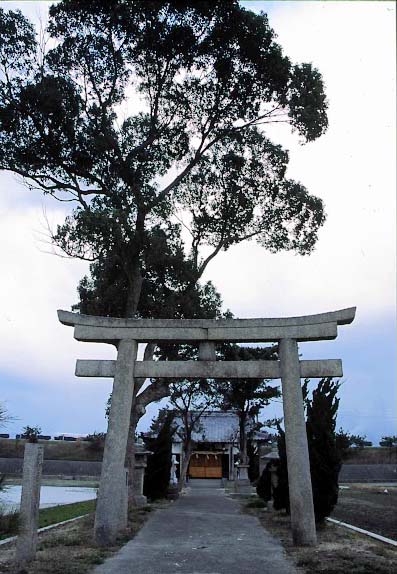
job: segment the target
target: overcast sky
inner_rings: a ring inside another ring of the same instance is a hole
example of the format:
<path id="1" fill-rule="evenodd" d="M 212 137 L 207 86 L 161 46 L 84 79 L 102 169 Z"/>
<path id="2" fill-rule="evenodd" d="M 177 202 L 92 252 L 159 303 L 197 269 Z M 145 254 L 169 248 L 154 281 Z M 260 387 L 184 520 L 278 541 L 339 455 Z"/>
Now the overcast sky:
<path id="1" fill-rule="evenodd" d="M 376 443 L 382 435 L 397 434 L 396 349 L 396 195 L 395 166 L 396 149 L 395 2 L 284 2 L 243 2 L 251 10 L 266 12 L 285 52 L 293 62 L 312 62 L 322 73 L 329 102 L 329 130 L 318 141 L 302 146 L 286 127 L 271 129 L 272 138 L 290 150 L 289 177 L 298 180 L 325 202 L 327 218 L 314 253 L 307 258 L 286 253 L 271 255 L 254 243 L 243 243 L 218 256 L 209 267 L 203 279 L 212 280 L 222 295 L 224 303 L 237 317 L 269 317 L 308 314 L 358 306 L 354 324 L 340 327 L 337 341 L 301 344 L 300 350 L 304 358 L 342 358 L 344 369 L 338 425 L 351 432 L 364 434 Z M 75 358 L 114 358 L 115 352 L 110 346 L 79 343 L 73 340 L 73 331 L 57 322 L 56 309 L 68 309 L 77 301 L 76 286 L 88 269 L 87 263 L 54 257 L 45 241 L 45 219 L 54 224 L 62 222 L 67 212 L 65 205 L 26 189 L 16 177 L 2 172 L 0 176 L 1 307 L 0 312 L 0 397 L 16 420 L 2 431 L 16 433 L 26 424 L 42 426 L 43 433 L 53 435 L 60 432 L 83 433 L 105 430 L 104 406 L 111 388 L 111 380 L 74 378 Z M 48 3 L 43 2 L 0 2 L 4 9 L 20 9 L 32 19 L 45 18 Z M 263 414 L 266 418 L 281 414 L 281 404 L 274 404 Z M 146 428 L 156 409 L 155 405 L 143 419 L 141 427 Z"/>

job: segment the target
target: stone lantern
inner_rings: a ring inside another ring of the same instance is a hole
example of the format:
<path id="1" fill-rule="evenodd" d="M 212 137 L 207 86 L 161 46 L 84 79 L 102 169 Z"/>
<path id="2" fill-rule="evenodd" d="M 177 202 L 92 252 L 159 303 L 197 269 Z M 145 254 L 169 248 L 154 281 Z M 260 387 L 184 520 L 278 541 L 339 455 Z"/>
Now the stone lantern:
<path id="1" fill-rule="evenodd" d="M 134 475 L 133 479 L 134 483 L 134 494 L 133 499 L 134 505 L 138 507 L 145 506 L 147 503 L 147 497 L 143 493 L 144 479 L 145 469 L 147 466 L 147 456 L 153 453 L 150 451 L 146 450 L 142 442 L 137 442 L 139 443 L 135 443 L 135 454 Z"/>

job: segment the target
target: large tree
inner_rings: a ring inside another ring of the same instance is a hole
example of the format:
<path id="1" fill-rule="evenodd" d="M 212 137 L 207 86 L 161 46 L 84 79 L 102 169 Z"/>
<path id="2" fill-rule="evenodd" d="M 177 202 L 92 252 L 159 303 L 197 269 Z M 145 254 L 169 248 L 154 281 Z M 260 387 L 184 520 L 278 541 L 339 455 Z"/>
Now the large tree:
<path id="1" fill-rule="evenodd" d="M 185 246 L 185 277 L 178 290 L 189 301 L 207 265 L 218 253 L 239 242 L 254 238 L 269 251 L 291 250 L 304 255 L 311 252 L 325 218 L 322 201 L 299 184 L 286 178 L 288 153 L 268 138 L 266 128 L 274 122 L 287 122 L 307 142 L 317 138 L 327 129 L 326 103 L 321 76 L 310 64 L 294 64 L 284 55 L 264 14 L 257 15 L 239 6 L 237 0 L 203 1 L 148 1 L 112 0 L 108 2 L 65 0 L 51 7 L 48 28 L 49 42 L 38 42 L 33 25 L 18 11 L 0 11 L 0 168 L 21 175 L 28 185 L 63 201 L 75 202 L 76 207 L 52 235 L 54 243 L 68 255 L 92 261 L 94 276 L 86 281 L 86 301 L 92 286 L 101 287 L 101 271 L 109 269 L 122 287 L 116 314 L 130 317 L 143 314 L 142 298 L 149 297 L 144 287 L 150 273 L 148 259 L 160 234 L 167 240 L 185 228 L 191 242 Z M 158 385 L 149 398 L 167 393 L 167 387 Z M 176 306 L 162 307 L 169 316 L 184 316 L 174 312 Z M 101 298 L 101 288 L 94 296 Z"/>
<path id="2" fill-rule="evenodd" d="M 294 65 L 283 54 L 265 15 L 256 15 L 231 0 L 216 2 L 141 1 L 114 0 L 107 2 L 65 0 L 50 8 L 48 51 L 39 45 L 32 25 L 18 12 L 0 12 L 0 128 L 0 168 L 22 175 L 28 184 L 62 200 L 74 200 L 78 205 L 54 235 L 54 241 L 69 255 L 95 261 L 108 254 L 117 259 L 127 282 L 127 294 L 122 315 L 132 316 L 137 312 L 142 287 L 144 254 L 155 226 L 167 230 L 168 220 L 182 217 L 190 232 L 191 285 L 199 279 L 208 263 L 219 251 L 245 239 L 255 238 L 272 252 L 284 249 L 305 253 L 311 252 L 324 219 L 322 200 L 310 195 L 302 185 L 285 178 L 288 154 L 266 136 L 266 125 L 275 122 L 288 122 L 307 142 L 319 137 L 327 128 L 326 103 L 320 73 L 309 64 Z M 201 257 L 203 244 L 211 248 Z"/>
<path id="3" fill-rule="evenodd" d="M 191 286 L 187 292 L 185 288 L 189 278 L 189 266 L 179 244 L 165 238 L 164 234 L 160 233 L 155 242 L 155 249 L 147 253 L 145 259 L 145 278 L 139 304 L 139 313 L 146 317 L 186 317 L 215 318 L 221 315 L 222 302 L 219 294 L 210 282 Z M 75 307 L 84 313 L 102 315 L 117 315 L 117 311 L 125 300 L 126 286 L 119 268 L 114 261 L 105 260 L 91 264 L 91 279 L 86 277 L 80 282 L 79 289 L 80 301 Z M 130 422 L 127 461 L 129 469 L 130 500 L 133 501 L 134 490 L 134 456 L 136 428 L 140 419 L 145 413 L 147 405 L 170 395 L 172 399 L 181 396 L 182 385 L 177 381 L 166 379 L 156 379 L 149 382 L 139 378 L 135 380 Z M 164 343 L 156 347 L 152 344 L 146 346 L 143 360 L 151 360 L 154 355 L 161 360 L 196 359 L 198 354 L 198 345 L 184 345 L 169 343 Z M 186 391 L 196 405 L 198 399 L 196 391 L 202 397 L 201 391 L 206 382 L 193 381 L 185 384 Z"/>
<path id="4" fill-rule="evenodd" d="M 155 229 L 152 234 L 151 245 L 146 251 L 144 261 L 145 272 L 138 309 L 140 315 L 146 317 L 184 317 L 215 318 L 221 315 L 222 302 L 219 294 L 210 282 L 203 284 L 198 283 L 186 289 L 190 281 L 190 265 L 184 253 L 177 229 L 167 237 L 162 230 Z M 110 257 L 92 263 L 90 267 L 90 277 L 84 277 L 78 287 L 80 302 L 73 307 L 86 314 L 119 316 L 119 312 L 126 299 L 127 285 L 117 260 Z M 144 379 L 135 379 L 129 434 L 127 462 L 129 469 L 130 501 L 134 501 L 134 455 L 136 427 L 148 404 L 169 395 L 174 396 L 179 382 L 168 379 L 156 379 L 147 384 Z M 147 345 L 143 359 L 152 359 L 154 355 L 163 360 L 188 359 L 197 359 L 198 347 L 193 345 L 162 344 L 157 346 Z M 194 381 L 191 390 L 197 388 Z M 109 400 L 107 411 L 111 408 Z"/>

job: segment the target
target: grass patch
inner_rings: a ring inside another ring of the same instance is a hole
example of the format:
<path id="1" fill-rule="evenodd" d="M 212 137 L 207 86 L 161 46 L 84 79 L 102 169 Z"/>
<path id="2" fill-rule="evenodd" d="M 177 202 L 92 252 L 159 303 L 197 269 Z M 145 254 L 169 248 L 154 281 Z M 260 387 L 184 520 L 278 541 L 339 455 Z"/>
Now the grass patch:
<path id="1" fill-rule="evenodd" d="M 248 501 L 246 505 L 247 508 L 255 508 L 262 509 L 267 507 L 267 506 L 266 502 L 259 498 L 253 498 L 253 499 Z"/>
<path id="2" fill-rule="evenodd" d="M 74 518 L 86 514 L 94 512 L 96 500 L 89 500 L 87 501 L 78 502 L 65 505 L 60 505 L 53 507 L 41 509 L 39 512 L 39 528 Z"/>
<path id="3" fill-rule="evenodd" d="M 19 518 L 19 514 L 16 510 L 6 514 L 4 514 L 0 507 L 0 540 L 16 535 L 18 531 Z"/>
<path id="4" fill-rule="evenodd" d="M 114 545 L 108 548 L 98 548 L 93 539 L 94 514 L 92 513 L 82 519 L 51 530 L 39 533 L 39 537 L 36 558 L 25 570 L 25 574 L 87 574 L 92 571 L 94 566 L 100 564 L 118 550 L 127 542 L 136 535 L 150 514 L 145 506 L 141 509 L 135 509 L 129 514 L 128 527 L 117 539 Z M 13 559 L 15 551 L 15 543 L 2 548 L 0 556 L 0 573 L 14 573 L 13 564 Z M 81 505 L 86 503 L 77 503 L 72 505 L 64 505 L 69 507 Z M 56 510 L 62 507 L 55 507 L 44 511 Z M 162 508 L 156 504 L 154 508 Z M 59 520 L 59 514 L 55 516 Z M 93 501 L 88 501 L 93 505 Z"/>
<path id="5" fill-rule="evenodd" d="M 39 512 L 39 528 L 41 528 L 94 512 L 96 500 L 90 500 L 88 501 L 78 502 L 65 505 L 60 505 L 53 507 L 41 509 Z M 0 540 L 16 535 L 18 531 L 19 513 L 17 511 L 7 514 L 0 514 Z"/>

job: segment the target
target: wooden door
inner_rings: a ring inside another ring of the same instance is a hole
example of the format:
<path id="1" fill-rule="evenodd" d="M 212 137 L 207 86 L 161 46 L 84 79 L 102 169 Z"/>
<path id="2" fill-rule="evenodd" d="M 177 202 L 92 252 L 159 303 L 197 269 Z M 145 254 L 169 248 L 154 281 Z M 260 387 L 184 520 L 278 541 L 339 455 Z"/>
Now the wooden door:
<path id="1" fill-rule="evenodd" d="M 189 470 L 189 476 L 192 478 L 222 478 L 222 455 L 219 453 L 200 453 L 198 452 L 191 455 Z"/>

